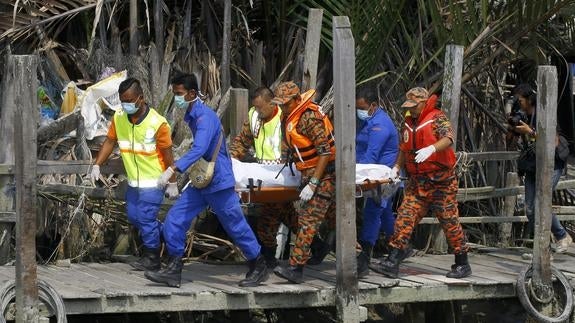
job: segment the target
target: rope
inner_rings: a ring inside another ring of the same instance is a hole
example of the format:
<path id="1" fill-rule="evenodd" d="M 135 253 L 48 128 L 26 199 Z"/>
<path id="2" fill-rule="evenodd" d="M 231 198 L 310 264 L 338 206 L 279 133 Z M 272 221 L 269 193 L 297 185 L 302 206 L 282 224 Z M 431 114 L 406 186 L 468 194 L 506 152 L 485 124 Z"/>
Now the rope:
<path id="1" fill-rule="evenodd" d="M 468 171 L 471 166 L 472 162 L 467 152 L 464 151 L 460 151 L 456 153 L 457 160 L 456 158 L 456 174 L 457 178 L 461 178 L 463 175 L 464 186 L 464 188 L 467 188 L 467 178 L 468 177 L 464 176 Z M 464 196 L 465 197 L 467 197 L 467 190 Z"/>
<path id="2" fill-rule="evenodd" d="M 51 309 L 52 313 L 54 313 L 58 323 L 67 323 L 67 320 L 65 306 L 62 298 L 52 286 L 42 280 L 38 280 L 39 299 Z M 9 281 L 4 284 L 0 293 L 0 303 L 2 307 L 0 315 L 0 323 L 6 323 L 5 314 L 9 305 L 15 298 L 16 288 L 15 281 Z"/>

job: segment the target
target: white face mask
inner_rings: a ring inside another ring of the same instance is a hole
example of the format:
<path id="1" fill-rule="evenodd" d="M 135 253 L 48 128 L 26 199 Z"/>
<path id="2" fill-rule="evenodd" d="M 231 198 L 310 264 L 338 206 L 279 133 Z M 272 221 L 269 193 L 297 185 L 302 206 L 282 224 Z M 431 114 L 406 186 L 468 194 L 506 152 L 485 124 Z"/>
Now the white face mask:
<path id="1" fill-rule="evenodd" d="M 369 110 L 363 110 L 357 109 L 356 112 L 357 118 L 363 121 L 367 120 L 370 116 L 369 114 Z"/>
<path id="2" fill-rule="evenodd" d="M 185 96 L 176 95 L 175 97 L 174 95 L 174 101 L 177 107 L 183 109 L 187 109 L 190 104 L 198 100 L 199 97 L 197 96 L 192 100 L 191 101 L 187 101 L 185 100 Z"/>

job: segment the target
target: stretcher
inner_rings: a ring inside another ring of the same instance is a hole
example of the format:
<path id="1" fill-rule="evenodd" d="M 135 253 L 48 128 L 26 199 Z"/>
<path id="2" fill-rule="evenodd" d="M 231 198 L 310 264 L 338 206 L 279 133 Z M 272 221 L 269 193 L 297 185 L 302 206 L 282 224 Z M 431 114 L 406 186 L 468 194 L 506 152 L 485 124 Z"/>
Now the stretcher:
<path id="1" fill-rule="evenodd" d="M 250 163 L 243 163 L 233 159 L 232 165 L 236 182 L 236 190 L 244 204 L 265 203 L 278 203 L 294 201 L 298 200 L 300 193 L 298 189 L 301 181 L 301 174 L 296 170 L 292 170 L 282 165 L 265 165 Z M 390 178 L 391 169 L 385 165 L 367 164 L 356 164 L 356 197 L 372 197 L 376 196 L 381 197 L 391 196 L 396 191 L 399 184 Z"/>

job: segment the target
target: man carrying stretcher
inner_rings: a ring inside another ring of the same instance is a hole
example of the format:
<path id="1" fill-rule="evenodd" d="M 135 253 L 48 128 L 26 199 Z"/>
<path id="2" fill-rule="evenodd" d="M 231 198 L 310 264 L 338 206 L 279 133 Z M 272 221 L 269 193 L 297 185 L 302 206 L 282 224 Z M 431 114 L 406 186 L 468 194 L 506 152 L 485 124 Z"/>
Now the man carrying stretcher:
<path id="1" fill-rule="evenodd" d="M 333 127 L 329 119 L 312 100 L 316 90 L 310 90 L 300 95 L 299 87 L 292 81 L 282 83 L 275 89 L 275 97 L 271 102 L 280 106 L 282 111 L 282 124 L 283 136 L 290 151 L 290 157 L 297 168 L 301 173 L 301 184 L 300 201 L 295 204 L 297 215 L 297 224 L 296 239 L 290 254 L 289 265 L 285 267 L 279 266 L 274 270 L 275 274 L 293 283 L 303 283 L 303 269 L 310 257 L 310 246 L 318 228 L 324 219 L 335 220 L 335 141 L 332 133 Z"/>
<path id="2" fill-rule="evenodd" d="M 287 147 L 282 142 L 281 118 L 282 113 L 278 106 L 271 102 L 274 96 L 273 92 L 268 87 L 259 87 L 255 92 L 252 101 L 253 106 L 248 113 L 248 119 L 244 123 L 240 132 L 230 145 L 230 154 L 232 158 L 242 161 L 249 154 L 252 148 L 255 152 L 255 158 L 260 165 L 285 164 L 287 153 Z M 275 268 L 278 264 L 275 254 L 277 246 L 276 238 L 281 222 L 295 232 L 297 228 L 297 219 L 296 212 L 293 206 L 293 201 L 287 201 L 282 203 L 265 203 L 257 220 L 256 231 L 262 245 L 262 253 L 266 261 L 267 266 L 271 269 Z"/>

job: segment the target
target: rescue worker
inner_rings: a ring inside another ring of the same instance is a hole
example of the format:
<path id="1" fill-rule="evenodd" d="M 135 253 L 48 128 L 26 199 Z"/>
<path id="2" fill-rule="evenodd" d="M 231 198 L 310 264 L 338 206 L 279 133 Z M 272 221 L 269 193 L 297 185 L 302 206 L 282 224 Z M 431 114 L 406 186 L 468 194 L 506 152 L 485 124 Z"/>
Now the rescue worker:
<path id="1" fill-rule="evenodd" d="M 406 94 L 407 99 L 402 105 L 408 112 L 401 134 L 402 138 L 398 158 L 392 170 L 392 176 L 397 178 L 400 169 L 405 168 L 408 178 L 404 191 L 404 198 L 398 210 L 394 230 L 394 234 L 389 243 L 391 249 L 389 255 L 378 264 L 374 264 L 371 268 L 375 271 L 394 278 L 398 276 L 400 262 L 407 256 L 408 244 L 414 228 L 421 219 L 429 211 L 438 218 L 449 244 L 455 255 L 455 262 L 446 276 L 450 278 L 462 278 L 471 275 L 471 268 L 469 264 L 467 255 L 468 249 L 465 236 L 459 221 L 456 195 L 458 188 L 458 182 L 454 169 L 456 161 L 453 147 L 453 132 L 447 116 L 437 108 L 438 95 L 429 95 L 427 89 L 417 87 L 409 90 Z"/>
<path id="2" fill-rule="evenodd" d="M 300 201 L 295 203 L 298 220 L 296 238 L 290 254 L 289 267 L 278 266 L 274 271 L 275 274 L 293 283 L 303 283 L 303 269 L 310 256 L 310 245 L 319 226 L 325 218 L 335 219 L 335 143 L 332 131 L 333 127 L 327 116 L 323 114 L 318 105 L 311 100 L 316 90 L 310 90 L 300 95 L 299 87 L 292 81 L 282 83 L 275 89 L 275 98 L 271 101 L 282 108 L 284 137 L 294 163 L 302 176 Z"/>
<path id="3" fill-rule="evenodd" d="M 213 178 L 207 187 L 199 189 L 190 185 L 182 191 L 180 197 L 169 210 L 164 223 L 163 230 L 167 252 L 169 256 L 169 262 L 166 268 L 158 271 L 146 271 L 145 276 L 152 281 L 166 284 L 172 287 L 179 287 L 181 283 L 182 259 L 184 252 L 186 240 L 186 234 L 194 218 L 209 205 L 212 209 L 226 232 L 240 249 L 248 260 L 249 268 L 245 278 L 239 282 L 239 286 L 257 286 L 269 276 L 264 258 L 260 252 L 260 247 L 253 232 L 247 222 L 243 214 L 238 197 L 234 189 L 235 183 L 231 162 L 224 139 L 220 141 L 223 131 L 221 123 L 216 113 L 199 98 L 198 82 L 195 76 L 190 74 L 182 74 L 174 77 L 171 82 L 176 108 L 187 109 L 184 118 L 192 132 L 194 140 L 190 150 L 178 160 L 167 168 L 157 181 L 158 186 L 163 187 L 176 172 L 183 173 L 193 164 L 201 158 L 212 161 L 212 155 L 219 145 Z"/>
<path id="4" fill-rule="evenodd" d="M 392 121 L 386 112 L 379 106 L 376 88 L 368 84 L 358 88 L 356 94 L 356 113 L 358 121 L 356 132 L 356 164 L 378 164 L 393 167 L 397 158 L 399 141 L 397 131 Z M 380 199 L 371 197 L 365 199 L 365 204 L 363 210 L 363 222 L 359 236 L 359 240 L 362 250 L 357 260 L 358 272 L 358 277 L 362 278 L 369 274 L 369 265 L 373 248 L 379 236 L 380 229 L 384 232 L 387 241 L 393 236 L 395 219 L 392 208 L 392 197 Z"/>
<path id="5" fill-rule="evenodd" d="M 122 108 L 115 113 L 104 142 L 101 147 L 90 173 L 91 181 L 96 182 L 100 177 L 100 166 L 106 161 L 113 150 L 116 143 L 118 143 L 128 182 L 128 187 L 126 193 L 126 210 L 128 219 L 132 225 L 138 229 L 143 243 L 143 256 L 137 261 L 129 264 L 137 270 L 156 270 L 160 268 L 160 247 L 161 223 L 157 220 L 157 215 L 164 197 L 164 190 L 157 188 L 157 181 L 165 169 L 173 163 L 171 131 L 166 119 L 147 104 L 144 98 L 140 82 L 133 78 L 128 78 L 121 83 L 118 90 Z M 172 200 L 178 196 L 178 190 L 175 177 L 170 177 L 165 192 Z"/>
<path id="6" fill-rule="evenodd" d="M 230 145 L 230 153 L 232 158 L 242 160 L 254 149 L 255 157 L 258 163 L 268 165 L 285 163 L 286 152 L 285 145 L 282 145 L 281 114 L 279 107 L 271 102 L 274 96 L 273 92 L 268 87 L 259 87 L 255 92 L 252 100 L 253 106 L 248 113 L 248 119 L 244 123 L 240 132 Z M 272 269 L 279 264 L 275 256 L 277 246 L 276 236 L 282 223 L 295 232 L 297 225 L 297 218 L 292 201 L 283 203 L 266 203 L 262 205 L 262 211 L 257 220 L 256 231 L 262 245 L 262 251 L 268 267 Z"/>

